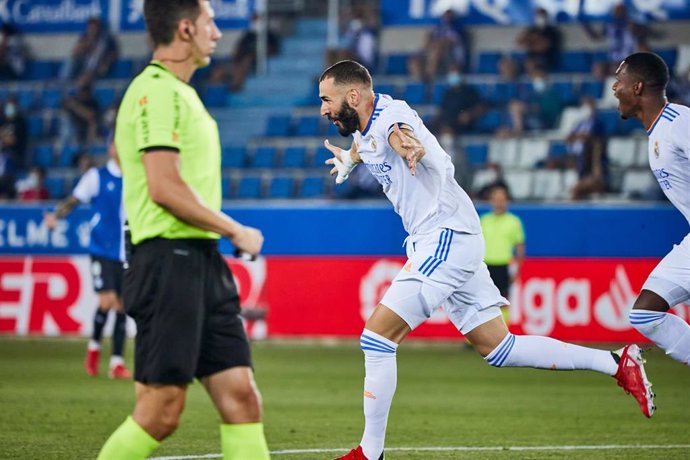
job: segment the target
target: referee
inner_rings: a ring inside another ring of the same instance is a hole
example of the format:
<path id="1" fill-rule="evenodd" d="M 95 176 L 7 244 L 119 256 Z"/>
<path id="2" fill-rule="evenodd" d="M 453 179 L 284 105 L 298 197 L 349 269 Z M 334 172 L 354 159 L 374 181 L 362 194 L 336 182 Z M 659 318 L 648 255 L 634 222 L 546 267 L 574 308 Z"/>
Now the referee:
<path id="1" fill-rule="evenodd" d="M 195 377 L 201 381 L 223 419 L 220 429 L 223 458 L 235 460 L 263 460 L 269 458 L 261 421 L 261 401 L 253 376 L 249 346 L 240 317 L 238 294 L 231 272 L 218 250 L 217 241 L 220 236 L 228 237 L 238 250 L 256 256 L 264 243 L 260 230 L 244 226 L 221 212 L 220 144 L 217 126 L 188 82 L 196 69 L 207 66 L 221 34 L 214 21 L 214 12 L 208 0 L 146 0 L 143 7 L 146 26 L 154 47 L 153 60 L 131 83 L 122 101 L 117 118 L 115 139 L 123 173 L 123 198 L 131 232 L 132 252 L 124 277 L 123 300 L 126 312 L 136 320 L 135 373 L 136 403 L 132 414 L 115 431 L 103 446 L 98 460 L 134 460 L 146 458 L 177 428 L 185 402 L 187 386 Z"/>

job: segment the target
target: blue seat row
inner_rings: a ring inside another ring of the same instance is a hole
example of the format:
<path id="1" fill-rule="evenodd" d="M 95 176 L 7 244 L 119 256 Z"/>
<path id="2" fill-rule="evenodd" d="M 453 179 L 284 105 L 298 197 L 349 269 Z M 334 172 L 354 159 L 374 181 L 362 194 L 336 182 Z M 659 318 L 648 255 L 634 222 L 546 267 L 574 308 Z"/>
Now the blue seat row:
<path id="1" fill-rule="evenodd" d="M 281 150 L 276 147 L 268 146 L 261 146 L 251 151 L 242 146 L 227 146 L 222 148 L 222 168 L 229 168 L 312 168 L 325 167 L 324 162 L 333 156 L 325 147 L 320 147 L 312 152 L 305 146 L 291 146 Z"/>
<path id="2" fill-rule="evenodd" d="M 256 175 L 247 175 L 239 177 L 234 183 L 229 177 L 224 177 L 222 184 L 224 199 L 253 199 L 272 198 L 276 199 L 285 198 L 322 198 L 327 197 L 327 183 L 325 175 L 308 175 L 302 178 L 285 175 L 277 175 L 267 178 Z"/>

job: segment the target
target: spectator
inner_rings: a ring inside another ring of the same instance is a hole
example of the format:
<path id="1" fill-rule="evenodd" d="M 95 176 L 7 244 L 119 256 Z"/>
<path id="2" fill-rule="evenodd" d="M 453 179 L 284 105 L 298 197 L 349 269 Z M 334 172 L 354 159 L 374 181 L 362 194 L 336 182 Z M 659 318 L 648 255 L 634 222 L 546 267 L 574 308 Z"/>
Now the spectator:
<path id="1" fill-rule="evenodd" d="M 451 63 L 464 71 L 469 63 L 469 45 L 468 38 L 453 10 L 449 9 L 441 16 L 439 24 L 432 30 L 428 37 L 423 50 L 411 58 L 408 64 L 410 73 L 413 77 L 422 80 L 433 82 L 439 74 L 445 74 Z"/>
<path id="2" fill-rule="evenodd" d="M 106 23 L 102 22 L 100 18 L 94 17 L 88 20 L 86 30 L 79 38 L 61 72 L 62 80 L 76 80 L 90 83 L 99 78 L 105 77 L 112 65 L 118 59 L 119 51 L 116 39 L 110 32 Z"/>
<path id="3" fill-rule="evenodd" d="M 451 64 L 447 78 L 448 88 L 444 94 L 440 105 L 439 122 L 439 128 L 440 136 L 449 135 L 454 137 L 466 133 L 470 133 L 474 131 L 475 123 L 482 115 L 485 111 L 486 107 L 479 93 L 475 87 L 467 83 L 464 76 L 457 65 Z"/>
<path id="4" fill-rule="evenodd" d="M 36 201 L 40 201 L 49 199 L 49 193 L 45 185 L 45 179 L 46 173 L 44 167 L 32 166 L 27 177 L 24 179 L 17 182 L 18 199 L 25 202 Z"/>
<path id="5" fill-rule="evenodd" d="M 501 135 L 519 135 L 528 130 L 543 130 L 553 128 L 560 115 L 562 107 L 558 94 L 549 83 L 545 71 L 533 61 L 527 59 L 526 64 L 531 83 L 531 88 L 526 97 L 513 99 L 509 104 L 510 126 L 499 128 Z"/>
<path id="6" fill-rule="evenodd" d="M 685 71 L 680 73 L 671 79 L 667 88 L 667 95 L 670 102 L 690 106 L 690 66 Z"/>
<path id="7" fill-rule="evenodd" d="M 27 50 L 21 36 L 13 25 L 6 23 L 0 27 L 0 80 L 16 80 L 21 78 L 24 74 L 26 68 L 27 58 Z"/>
<path id="8" fill-rule="evenodd" d="M 98 133 L 99 121 L 99 107 L 98 102 L 92 92 L 92 86 L 90 82 L 86 80 L 82 80 L 78 83 L 75 94 L 66 97 L 63 101 L 62 106 L 60 143 L 63 145 L 70 144 L 68 145 L 76 144 L 83 147 L 94 141 Z"/>
<path id="9" fill-rule="evenodd" d="M 608 41 L 609 49 L 608 55 L 609 67 L 608 73 L 612 74 L 623 59 L 634 52 L 638 51 L 641 42 L 645 43 L 649 30 L 630 19 L 625 4 L 620 3 L 613 7 L 612 14 L 612 20 L 604 24 L 603 27 L 597 30 L 590 24 L 586 22 L 582 23 L 585 30 L 591 38 L 598 41 L 606 39 Z"/>
<path id="10" fill-rule="evenodd" d="M 15 166 L 12 157 L 4 152 L 0 151 L 0 200 L 12 199 L 16 197 L 15 182 Z"/>
<path id="11" fill-rule="evenodd" d="M 20 109 L 16 96 L 10 95 L 4 104 L 0 116 L 0 152 L 10 158 L 15 168 L 24 168 L 28 166 L 26 155 L 28 137 L 26 120 Z"/>
<path id="12" fill-rule="evenodd" d="M 575 126 L 566 138 L 567 158 L 570 167 L 574 167 L 578 175 L 578 181 L 571 191 L 571 199 L 576 200 L 583 200 L 596 193 L 607 192 L 609 180 L 607 149 L 607 141 L 604 128 L 597 116 L 596 107 L 596 101 L 591 97 L 582 97 L 582 109 L 583 117 Z"/>
<path id="13" fill-rule="evenodd" d="M 559 62 L 561 47 L 561 34 L 557 27 L 550 23 L 547 11 L 543 8 L 536 8 L 535 14 L 534 24 L 523 31 L 517 38 L 517 44 L 521 47 L 525 49 L 527 58 L 532 59 L 539 65 L 547 71 L 552 72 L 557 69 Z"/>
<path id="14" fill-rule="evenodd" d="M 361 63 L 371 72 L 375 72 L 378 65 L 378 27 L 376 16 L 367 9 L 363 8 L 355 11 L 352 15 L 352 18 L 348 21 L 346 29 L 341 39 L 341 44 L 339 49 L 327 51 L 327 62 L 330 65 L 342 60 L 354 60 Z"/>

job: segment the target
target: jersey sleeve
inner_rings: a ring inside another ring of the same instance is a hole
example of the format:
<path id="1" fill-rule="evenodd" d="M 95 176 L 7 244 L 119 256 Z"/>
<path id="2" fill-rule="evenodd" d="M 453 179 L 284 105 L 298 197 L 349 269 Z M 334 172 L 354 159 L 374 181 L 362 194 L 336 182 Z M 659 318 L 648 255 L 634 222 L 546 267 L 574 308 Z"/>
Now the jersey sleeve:
<path id="1" fill-rule="evenodd" d="M 683 112 L 681 116 L 673 123 L 671 125 L 670 136 L 675 148 L 682 152 L 686 157 L 690 158 L 690 114 Z"/>
<path id="2" fill-rule="evenodd" d="M 403 102 L 392 104 L 384 110 L 381 114 L 380 120 L 377 124 L 379 133 L 387 140 L 394 131 L 395 124 L 406 125 L 414 132 L 416 130 L 420 120 L 417 114 L 408 106 Z"/>
<path id="3" fill-rule="evenodd" d="M 517 217 L 515 217 L 515 226 L 514 239 L 513 244 L 516 245 L 523 244 L 525 241 L 525 235 L 523 225 L 521 219 Z"/>
<path id="4" fill-rule="evenodd" d="M 75 187 L 72 193 L 73 196 L 82 203 L 89 203 L 99 192 L 100 181 L 98 172 L 95 168 L 91 168 L 83 175 Z"/>
<path id="5" fill-rule="evenodd" d="M 180 130 L 181 119 L 183 115 L 181 98 L 177 91 L 162 82 L 148 86 L 141 94 L 135 106 L 135 116 L 134 123 L 135 127 L 136 147 L 139 152 L 151 150 L 158 148 L 179 151 L 181 147 Z"/>

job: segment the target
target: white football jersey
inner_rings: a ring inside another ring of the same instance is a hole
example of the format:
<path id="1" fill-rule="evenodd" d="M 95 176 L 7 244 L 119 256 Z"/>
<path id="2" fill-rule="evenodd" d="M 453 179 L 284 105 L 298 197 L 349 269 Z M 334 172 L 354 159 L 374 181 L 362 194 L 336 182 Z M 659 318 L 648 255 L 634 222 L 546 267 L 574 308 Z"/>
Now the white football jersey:
<path id="1" fill-rule="evenodd" d="M 649 140 L 648 149 L 648 154 L 650 166 L 662 190 L 670 201 L 686 218 L 690 224 L 690 108 L 682 105 L 668 103 L 664 108 L 648 131 Z"/>
<path id="2" fill-rule="evenodd" d="M 389 95 L 376 94 L 373 113 L 364 131 L 354 133 L 354 139 L 358 146 L 358 152 L 364 164 L 357 167 L 367 167 L 382 186 L 384 192 L 393 205 L 396 212 L 401 216 L 405 230 L 411 235 L 428 233 L 440 227 L 449 228 L 463 233 L 476 234 L 481 232 L 479 218 L 470 198 L 454 179 L 454 168 L 451 158 L 441 147 L 436 139 L 424 125 L 418 114 L 403 101 L 392 99 Z M 422 160 L 417 164 L 415 177 L 411 175 L 407 162 L 390 145 L 388 140 L 395 124 L 403 124 L 409 126 L 426 150 Z"/>

